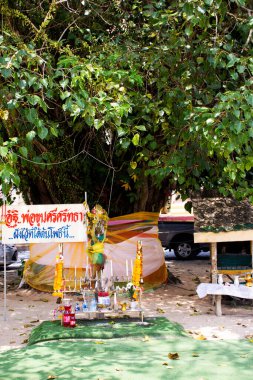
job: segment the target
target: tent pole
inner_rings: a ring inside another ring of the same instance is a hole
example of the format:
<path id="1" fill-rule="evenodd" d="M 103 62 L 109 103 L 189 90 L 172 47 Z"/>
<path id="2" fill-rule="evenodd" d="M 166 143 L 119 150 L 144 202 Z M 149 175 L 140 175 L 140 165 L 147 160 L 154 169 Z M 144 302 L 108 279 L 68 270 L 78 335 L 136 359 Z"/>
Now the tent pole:
<path id="1" fill-rule="evenodd" d="M 7 287 L 6 270 L 6 245 L 4 242 L 4 321 L 8 320 L 7 319 Z M 3 196 L 3 211 L 2 220 L 5 224 L 6 212 L 6 203 L 5 196 Z"/>
<path id="2" fill-rule="evenodd" d="M 7 311 L 6 313 L 7 307 L 7 289 L 6 272 L 6 244 L 4 244 L 4 321 L 8 320 L 7 319 Z"/>

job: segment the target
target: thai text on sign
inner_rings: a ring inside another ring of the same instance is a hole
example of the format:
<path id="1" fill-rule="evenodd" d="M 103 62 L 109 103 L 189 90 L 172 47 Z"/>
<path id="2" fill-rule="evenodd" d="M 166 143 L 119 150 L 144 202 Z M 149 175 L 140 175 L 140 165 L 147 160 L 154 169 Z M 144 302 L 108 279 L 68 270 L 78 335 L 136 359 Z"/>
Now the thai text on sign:
<path id="1" fill-rule="evenodd" d="M 7 207 L 5 218 L 5 222 L 2 229 L 2 241 L 6 244 L 37 243 L 60 242 L 78 242 L 87 241 L 87 236 L 85 220 L 85 214 L 86 210 L 82 204 L 67 204 L 63 205 L 39 205 L 11 206 Z"/>

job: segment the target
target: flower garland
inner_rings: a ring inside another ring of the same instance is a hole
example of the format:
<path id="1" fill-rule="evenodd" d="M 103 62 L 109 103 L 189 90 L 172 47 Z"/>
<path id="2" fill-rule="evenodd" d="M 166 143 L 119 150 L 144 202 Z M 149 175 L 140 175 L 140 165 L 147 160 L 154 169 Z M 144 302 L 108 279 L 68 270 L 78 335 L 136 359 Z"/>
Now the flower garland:
<path id="1" fill-rule="evenodd" d="M 135 289 L 133 296 L 134 299 L 138 299 L 138 289 L 143 281 L 142 277 L 143 273 L 143 258 L 142 247 L 142 243 L 141 241 L 137 241 L 137 249 L 136 258 L 134 262 L 133 272 L 132 277 L 132 283 Z"/>
<path id="2" fill-rule="evenodd" d="M 56 257 L 55 273 L 54 282 L 54 289 L 53 296 L 61 297 L 62 299 L 63 295 L 63 272 L 63 257 L 62 253 L 58 253 Z"/>
<path id="3" fill-rule="evenodd" d="M 104 266 L 106 258 L 104 254 L 104 243 L 106 236 L 108 221 L 108 217 L 106 212 L 100 205 L 96 205 L 91 211 L 92 212 L 87 212 L 87 224 L 88 246 L 88 253 L 91 263 L 93 267 L 93 276 L 96 271 L 100 271 Z"/>

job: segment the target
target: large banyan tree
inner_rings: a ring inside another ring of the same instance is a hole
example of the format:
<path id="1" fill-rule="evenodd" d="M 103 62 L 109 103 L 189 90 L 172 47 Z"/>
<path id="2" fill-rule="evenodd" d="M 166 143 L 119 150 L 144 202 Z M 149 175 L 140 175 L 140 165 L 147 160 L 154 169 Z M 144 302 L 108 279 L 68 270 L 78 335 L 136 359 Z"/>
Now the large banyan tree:
<path id="1" fill-rule="evenodd" d="M 218 191 L 221 195 L 253 199 L 252 179 L 253 155 L 253 95 L 252 91 L 253 73 L 252 43 L 253 21 L 249 0 L 190 0 L 186 1 L 124 0 L 29 0 L 29 6 L 25 0 L 0 0 L 1 23 L 0 50 L 0 178 L 3 192 L 7 195 L 13 186 L 21 191 L 27 203 L 81 203 L 87 191 L 89 203 L 99 202 L 104 208 L 110 208 L 110 215 L 122 214 L 140 210 L 154 211 L 159 209 L 172 189 L 177 189 L 184 197 L 197 190 Z"/>

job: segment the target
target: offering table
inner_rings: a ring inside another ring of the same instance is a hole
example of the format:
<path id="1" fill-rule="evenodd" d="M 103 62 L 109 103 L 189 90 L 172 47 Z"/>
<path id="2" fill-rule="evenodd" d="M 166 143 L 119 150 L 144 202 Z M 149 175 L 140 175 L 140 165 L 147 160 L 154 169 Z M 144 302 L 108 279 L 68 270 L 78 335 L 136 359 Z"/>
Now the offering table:
<path id="1" fill-rule="evenodd" d="M 196 290 L 199 297 L 199 298 L 203 298 L 207 295 L 213 295 L 215 299 L 215 313 L 218 317 L 222 315 L 221 301 L 222 295 L 226 295 L 241 298 L 249 299 L 253 299 L 253 287 L 249 287 L 244 285 L 236 285 L 227 283 L 223 285 L 224 284 L 202 283 L 200 284 L 199 284 Z"/>

